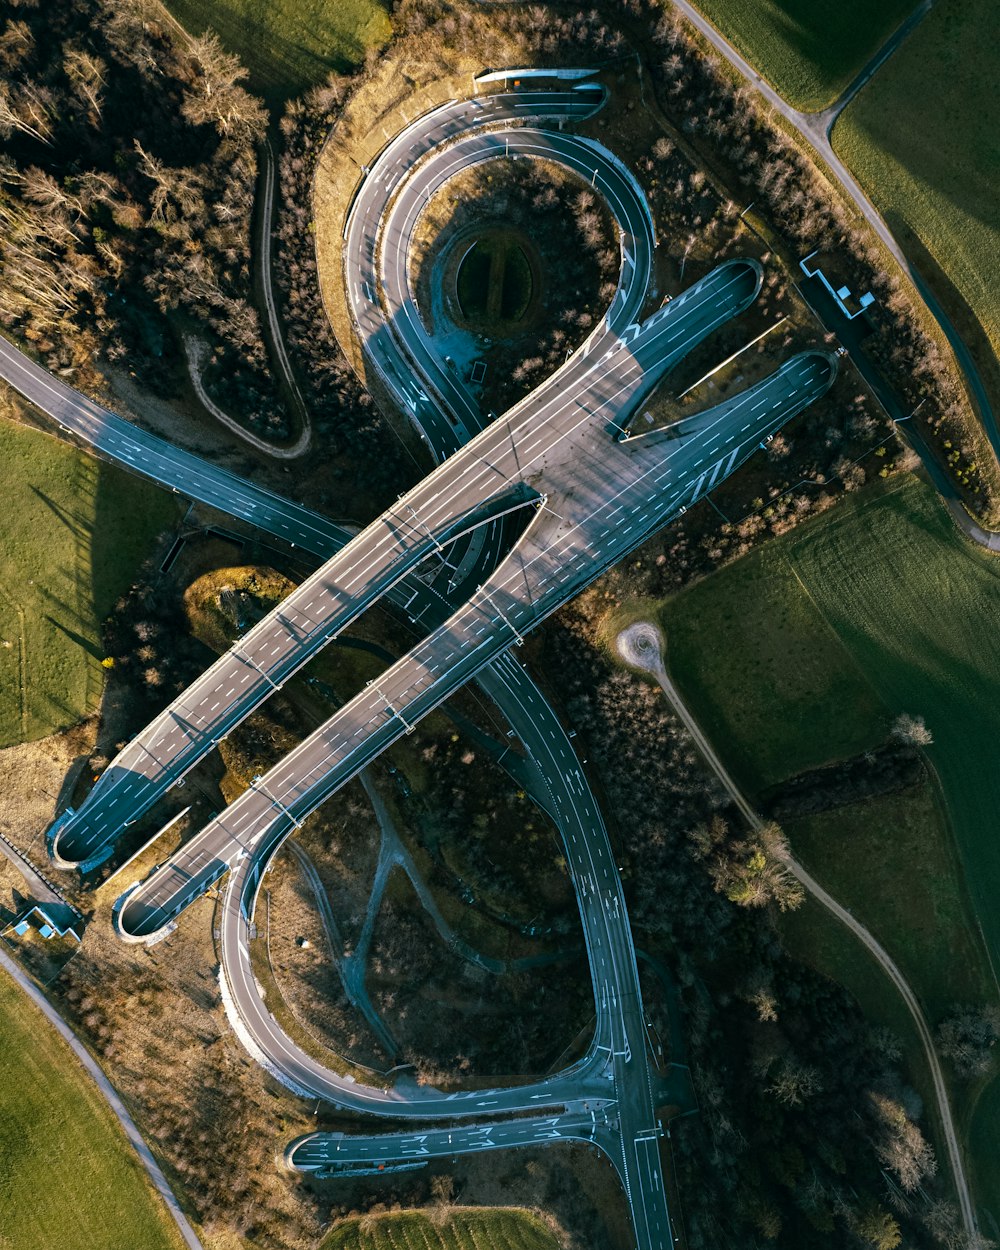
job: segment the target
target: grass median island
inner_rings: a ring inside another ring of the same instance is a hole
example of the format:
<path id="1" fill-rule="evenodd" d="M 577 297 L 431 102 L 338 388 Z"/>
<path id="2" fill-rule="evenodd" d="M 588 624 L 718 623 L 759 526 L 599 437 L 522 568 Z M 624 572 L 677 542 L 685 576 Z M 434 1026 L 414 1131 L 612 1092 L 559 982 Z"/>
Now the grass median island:
<path id="1" fill-rule="evenodd" d="M 531 301 L 533 285 L 529 262 L 517 239 L 500 230 L 487 231 L 473 243 L 464 256 L 458 269 L 457 290 L 460 308 L 467 319 L 486 332 L 523 317 Z"/>
<path id="2" fill-rule="evenodd" d="M 199 35 L 209 28 L 215 31 L 228 51 L 235 53 L 251 72 L 250 88 L 270 98 L 289 98 L 324 80 L 332 70 L 345 70 L 363 61 L 368 50 L 386 42 L 391 32 L 387 5 L 375 0 L 166 0 L 166 7 L 189 32 Z"/>
<path id="3" fill-rule="evenodd" d="M 913 10 L 916 0 L 753 0 L 697 0 L 697 7 L 791 104 L 805 110 L 819 110 L 834 100 L 905 17 Z"/>
<path id="4" fill-rule="evenodd" d="M 38 432 L 0 418 L 0 479 L 4 501 L 4 532 L 0 550 L 0 747 L 39 738 L 76 722 L 95 709 L 102 689 L 101 621 L 131 581 L 158 534 L 176 522 L 180 507 L 176 497 Z"/>
<path id="5" fill-rule="evenodd" d="M 337 1226 L 321 1244 L 319 1250 L 486 1250 L 555 1250 L 560 1243 L 540 1219 L 530 1211 L 514 1208 L 455 1208 L 431 1215 L 419 1210 L 403 1211 L 351 1219 Z"/>
<path id="6" fill-rule="evenodd" d="M 1000 117 L 995 87 L 1000 67 L 1000 41 L 996 36 L 995 0 L 948 0 L 937 7 L 841 116 L 833 132 L 833 143 L 909 253 L 932 278 L 919 253 L 924 248 L 971 307 L 996 354 L 1000 349 L 1000 147 L 996 141 Z"/>
<path id="7" fill-rule="evenodd" d="M 171 1220 L 149 1186 L 140 1165 L 107 1104 L 61 1038 L 9 977 L 0 969 L 0 1161 L 0 1245 L 19 1250 L 120 1250 L 124 1246 L 153 1250 L 178 1250 L 182 1243 Z"/>

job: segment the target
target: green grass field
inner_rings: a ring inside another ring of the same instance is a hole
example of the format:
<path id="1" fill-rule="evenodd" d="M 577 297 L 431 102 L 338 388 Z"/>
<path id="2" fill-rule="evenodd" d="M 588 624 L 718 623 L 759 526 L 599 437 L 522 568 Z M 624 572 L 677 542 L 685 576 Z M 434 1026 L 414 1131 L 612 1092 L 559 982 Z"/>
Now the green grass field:
<path id="1" fill-rule="evenodd" d="M 670 669 L 727 762 L 752 792 L 801 769 L 848 754 L 880 739 L 899 711 L 923 715 L 935 738 L 926 755 L 940 782 L 947 818 L 941 818 L 927 795 L 902 796 L 790 825 L 792 846 L 842 901 L 855 908 L 909 974 L 932 1016 L 951 998 L 998 991 L 978 934 L 980 925 L 994 963 L 1000 967 L 1000 839 L 995 835 L 1000 789 L 995 747 L 1000 697 L 1000 562 L 962 540 L 936 496 L 927 485 L 910 477 L 864 492 L 672 599 L 663 608 Z M 1000 1094 L 989 1090 L 969 1130 L 987 1191 L 1000 1197 L 1000 1153 L 995 1148 L 1000 1130 L 991 1116 Z"/>
<path id="2" fill-rule="evenodd" d="M 102 1097 L 60 1037 L 8 977 L 0 969 L 0 1245 L 6 1250 L 121 1250 L 177 1250 L 182 1245 L 172 1221 L 149 1186 L 138 1160 Z"/>
<path id="3" fill-rule="evenodd" d="M 907 978 L 919 986 L 923 1004 L 932 1021 L 943 1017 L 955 1001 L 984 1001 L 996 993 L 975 923 L 950 828 L 939 809 L 935 787 L 926 784 L 899 794 L 885 796 L 829 812 L 786 822 L 785 828 L 796 854 L 833 895 L 881 939 L 892 952 Z M 915 866 L 901 890 L 898 866 L 901 861 Z"/>
<path id="4" fill-rule="evenodd" d="M 4 528 L 0 551 L 0 746 L 35 739 L 73 723 L 96 708 L 102 687 L 100 624 L 119 595 L 129 585 L 156 535 L 177 520 L 180 509 L 175 497 L 44 435 L 0 418 L 0 486 L 4 501 Z"/>
<path id="5" fill-rule="evenodd" d="M 915 0 L 752 0 L 696 0 L 697 6 L 756 69 L 794 106 L 809 111 L 822 109 L 839 95 L 872 55 L 915 6 Z"/>
<path id="6" fill-rule="evenodd" d="M 454 1208 L 440 1224 L 422 1211 L 413 1210 L 346 1221 L 333 1230 L 321 1244 L 320 1250 L 556 1250 L 558 1242 L 539 1219 L 529 1211 L 516 1208 Z"/>
<path id="7" fill-rule="evenodd" d="M 724 750 L 726 761 L 743 787 L 754 793 L 827 759 L 850 755 L 881 741 L 890 726 L 892 716 L 812 602 L 786 557 L 785 544 L 772 543 L 664 604 L 662 618 L 666 628 L 669 666 L 713 743 Z"/>
<path id="8" fill-rule="evenodd" d="M 238 56 L 251 72 L 250 87 L 273 102 L 296 95 L 327 77 L 331 70 L 343 71 L 361 62 L 369 48 L 385 43 L 391 33 L 387 5 L 377 0 L 166 0 L 167 8 L 190 33 L 199 34 L 210 28 L 216 32 L 225 47 Z"/>
<path id="9" fill-rule="evenodd" d="M 1000 351 L 1000 134 L 1000 110 L 996 90 L 1000 59 L 995 0 L 943 0 L 847 109 L 834 127 L 833 144 L 921 269 L 931 273 L 919 254 L 922 245 L 969 305 L 990 341 L 994 355 Z"/>

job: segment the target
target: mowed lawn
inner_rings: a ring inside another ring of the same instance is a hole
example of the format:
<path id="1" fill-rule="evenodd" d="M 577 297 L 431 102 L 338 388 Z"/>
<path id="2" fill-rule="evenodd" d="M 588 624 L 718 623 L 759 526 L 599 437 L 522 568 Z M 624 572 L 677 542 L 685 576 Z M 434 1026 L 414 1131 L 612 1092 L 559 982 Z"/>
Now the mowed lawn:
<path id="1" fill-rule="evenodd" d="M 176 497 L 34 430 L 0 419 L 0 486 L 4 507 L 3 535 L 0 544 L 0 747 L 38 738 L 72 724 L 96 708 L 102 687 L 101 621 L 133 579 L 157 534 L 176 523 L 180 507 Z"/>
<path id="2" fill-rule="evenodd" d="M 842 505 L 669 600 L 663 607 L 669 668 L 726 760 L 750 790 L 881 741 L 898 712 L 923 715 L 935 739 L 926 753 L 940 783 L 944 815 L 929 788 L 789 824 L 791 843 L 821 881 L 866 921 L 909 975 L 934 1021 L 950 998 L 972 1001 L 997 990 L 979 935 L 981 930 L 994 965 L 1000 968 L 1000 838 L 997 831 L 1000 791 L 996 744 L 1000 727 L 1000 562 L 963 540 L 931 488 L 912 477 L 862 491 Z M 986 1093 L 969 1131 L 986 1192 L 1000 1196 L 1000 1092 L 995 1085 Z"/>
<path id="3" fill-rule="evenodd" d="M 1000 38 L 996 0 L 941 0 L 913 35 L 843 113 L 833 132 L 834 145 L 909 253 L 915 252 L 909 241 L 916 237 L 971 307 L 989 339 L 994 353 L 1000 352 L 1000 106 L 996 84 L 1000 73 Z"/>
<path id="4" fill-rule="evenodd" d="M 0 970 L 0 1246 L 16 1250 L 178 1250 L 183 1246 L 174 1223 L 147 1182 L 144 1171 L 110 1110 L 67 1046 L 4 971 Z"/>
<path id="5" fill-rule="evenodd" d="M 915 6 L 915 0 L 725 0 L 696 0 L 697 7 L 792 106 L 809 111 L 820 110 L 834 100 Z"/>
<path id="6" fill-rule="evenodd" d="M 250 87 L 273 101 L 294 96 L 325 79 L 332 70 L 345 71 L 363 60 L 368 49 L 386 42 L 391 32 L 387 5 L 376 0 L 166 0 L 166 7 L 191 34 L 200 34 L 209 28 L 215 31 L 226 48 L 237 55 L 251 72 Z"/>
<path id="7" fill-rule="evenodd" d="M 442 1220 L 432 1219 L 424 1211 L 414 1210 L 348 1220 L 336 1227 L 321 1244 L 320 1250 L 557 1250 L 559 1243 L 538 1217 L 528 1211 L 516 1208 L 454 1208 Z"/>

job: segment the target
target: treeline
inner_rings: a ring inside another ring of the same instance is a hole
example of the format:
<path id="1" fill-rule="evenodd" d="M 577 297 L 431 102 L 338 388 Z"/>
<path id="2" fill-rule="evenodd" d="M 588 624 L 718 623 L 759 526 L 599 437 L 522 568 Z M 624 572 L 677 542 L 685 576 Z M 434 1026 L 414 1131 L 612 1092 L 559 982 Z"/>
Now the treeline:
<path id="1" fill-rule="evenodd" d="M 150 0 L 23 0 L 0 28 L 0 325 L 29 341 L 53 370 L 78 369 L 81 381 L 94 381 L 89 366 L 94 355 L 135 371 L 145 385 L 165 391 L 176 386 L 182 324 L 210 342 L 214 359 L 205 381 L 220 403 L 265 433 L 282 434 L 284 419 L 270 378 L 257 314 L 250 302 L 250 226 L 257 166 L 255 148 L 265 132 L 266 110 L 243 86 L 246 72 L 211 34 L 188 41 L 169 24 L 161 7 Z"/>
<path id="2" fill-rule="evenodd" d="M 872 1030 L 847 992 L 787 955 L 774 924 L 776 911 L 797 905 L 801 893 L 780 862 L 780 836 L 775 829 L 749 836 L 656 689 L 613 668 L 590 642 L 592 625 L 579 605 L 563 612 L 546 638 L 546 679 L 558 687 L 612 812 L 637 944 L 664 954 L 682 985 L 685 1021 L 701 1115 L 674 1125 L 672 1146 L 678 1169 L 687 1243 L 695 1250 L 727 1245 L 894 1246 L 962 1246 L 960 1222 L 935 1181 L 936 1160 L 920 1128 L 921 1102 L 900 1076 L 900 1044 L 883 1030 Z M 959 1017 L 951 1032 L 954 1053 L 982 1054 L 986 1027 Z"/>

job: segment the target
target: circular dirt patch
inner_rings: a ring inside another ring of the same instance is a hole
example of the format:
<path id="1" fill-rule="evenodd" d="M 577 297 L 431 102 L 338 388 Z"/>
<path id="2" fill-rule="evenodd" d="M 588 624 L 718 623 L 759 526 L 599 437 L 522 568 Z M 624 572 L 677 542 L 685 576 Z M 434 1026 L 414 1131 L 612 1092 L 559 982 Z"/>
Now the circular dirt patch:
<path id="1" fill-rule="evenodd" d="M 445 264 L 445 288 L 449 312 L 460 325 L 488 338 L 502 337 L 523 329 L 532 320 L 539 305 L 542 285 L 540 258 L 532 242 L 523 231 L 504 225 L 475 226 L 459 233 L 452 242 Z"/>

